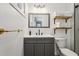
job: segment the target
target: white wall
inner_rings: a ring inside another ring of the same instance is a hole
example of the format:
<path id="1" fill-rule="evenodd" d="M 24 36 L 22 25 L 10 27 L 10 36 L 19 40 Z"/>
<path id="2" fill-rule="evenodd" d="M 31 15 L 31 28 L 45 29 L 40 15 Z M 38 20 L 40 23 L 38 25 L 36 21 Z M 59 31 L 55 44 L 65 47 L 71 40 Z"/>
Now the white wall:
<path id="1" fill-rule="evenodd" d="M 53 35 L 56 37 L 63 37 L 67 39 L 67 45 L 66 43 L 67 46 L 66 47 L 73 50 L 74 46 L 73 48 L 74 43 L 73 45 L 74 36 L 73 33 L 74 30 L 73 29 L 69 30 L 68 29 L 68 34 L 66 35 L 64 30 L 57 30 L 55 36 L 53 30 L 54 28 L 53 29 L 54 25 L 54 19 L 53 21 L 54 12 L 58 13 L 62 13 L 66 15 L 67 14 L 68 15 L 70 15 L 66 13 L 72 13 L 73 16 L 73 3 L 51 3 L 45 4 L 46 6 L 45 7 L 45 11 L 43 10 L 44 11 L 38 10 L 33 11 L 35 10 L 33 10 L 34 6 L 33 5 L 35 4 L 29 3 L 31 4 L 27 4 L 28 9 L 26 10 L 28 11 L 27 14 L 28 16 L 28 13 L 38 13 L 36 12 L 41 13 L 50 13 L 50 28 L 28 28 L 28 20 L 27 21 L 27 25 L 26 23 L 27 27 L 26 25 L 27 28 L 24 30 L 28 30 L 25 32 L 25 36 L 28 35 L 30 29 L 32 31 L 32 35 L 36 35 L 35 34 L 38 30 L 38 29 L 42 30 L 40 31 L 44 33 L 42 34 L 46 34 Z M 68 22 L 67 22 L 69 26 L 73 27 L 74 26 L 73 23 L 73 19 L 74 21 L 73 17 L 70 21 L 69 19 Z M 61 23 L 65 24 L 65 20 L 57 21 L 56 19 L 56 22 L 63 22 Z M 28 17 L 26 18 L 28 19 Z"/>
<path id="2" fill-rule="evenodd" d="M 4 33 L 1 35 L 0 36 L 0 55 L 23 55 L 23 34 L 25 36 L 29 34 L 29 32 L 27 31 L 31 30 L 33 35 L 35 35 L 35 34 L 38 30 L 38 28 L 28 28 L 28 13 L 33 12 L 33 8 L 32 10 L 33 6 L 33 4 L 29 3 L 31 4 L 26 4 L 26 15 L 27 19 L 24 18 L 15 10 L 8 4 L 0 4 L 0 29 L 1 27 L 6 29 L 11 30 L 19 28 L 24 29 L 25 30 L 24 34 L 23 32 L 18 33 L 16 32 Z M 46 4 L 46 11 L 44 12 L 50 13 L 50 28 L 40 28 L 41 32 L 45 33 L 44 34 L 54 35 L 54 36 L 58 37 L 63 37 L 67 38 L 67 43 L 68 41 L 67 46 L 67 48 L 69 48 L 73 50 L 73 47 L 74 43 L 73 45 L 74 39 L 74 27 L 72 30 L 68 30 L 68 34 L 66 35 L 65 36 L 64 30 L 57 30 L 55 35 L 54 34 L 53 31 L 54 27 L 53 29 L 54 24 L 53 21 L 54 21 L 52 15 L 53 17 L 53 13 L 55 12 L 59 13 L 63 13 L 67 11 L 69 11 L 73 13 L 73 4 L 69 4 L 68 2 L 68 4 L 64 3 L 63 4 L 59 3 L 55 4 L 57 3 L 52 4 L 54 3 L 50 4 Z M 72 19 L 68 21 L 73 28 L 74 24 L 73 26 L 74 23 L 74 19 L 72 17 Z M 64 19 L 62 22 L 64 23 Z"/>
<path id="3" fill-rule="evenodd" d="M 1 35 L 0 36 L 0 57 L 1 55 L 6 56 L 11 56 L 9 55 L 14 56 L 18 56 L 23 55 L 23 34 L 25 33 L 21 32 L 17 33 L 19 32 L 7 32 L 9 33 L 4 33 Z M 5 3 L 0 3 L 0 28 L 5 28 L 3 29 L 11 30 L 22 29 L 23 31 L 24 27 L 24 18 L 11 6 L 9 5 L 11 4 Z"/>

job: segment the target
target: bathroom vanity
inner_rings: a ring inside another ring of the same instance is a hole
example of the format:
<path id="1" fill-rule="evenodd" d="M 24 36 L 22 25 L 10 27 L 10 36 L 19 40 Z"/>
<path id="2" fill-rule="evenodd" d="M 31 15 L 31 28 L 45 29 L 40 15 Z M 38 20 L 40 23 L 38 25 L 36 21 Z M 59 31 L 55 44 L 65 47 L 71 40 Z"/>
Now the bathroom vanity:
<path id="1" fill-rule="evenodd" d="M 24 38 L 24 56 L 54 56 L 54 51 L 55 53 L 54 48 L 54 37 L 52 36 L 28 36 Z"/>

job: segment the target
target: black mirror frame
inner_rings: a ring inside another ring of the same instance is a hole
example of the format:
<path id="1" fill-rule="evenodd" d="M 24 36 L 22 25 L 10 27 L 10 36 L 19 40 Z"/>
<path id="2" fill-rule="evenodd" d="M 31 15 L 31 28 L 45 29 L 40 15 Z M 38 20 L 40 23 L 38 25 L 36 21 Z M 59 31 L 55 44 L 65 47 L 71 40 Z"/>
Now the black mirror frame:
<path id="1" fill-rule="evenodd" d="M 28 27 L 31 28 L 50 28 L 50 13 L 28 13 Z M 37 26 L 33 27 L 35 26 L 30 26 L 30 15 L 48 15 L 48 26 L 36 27 Z"/>

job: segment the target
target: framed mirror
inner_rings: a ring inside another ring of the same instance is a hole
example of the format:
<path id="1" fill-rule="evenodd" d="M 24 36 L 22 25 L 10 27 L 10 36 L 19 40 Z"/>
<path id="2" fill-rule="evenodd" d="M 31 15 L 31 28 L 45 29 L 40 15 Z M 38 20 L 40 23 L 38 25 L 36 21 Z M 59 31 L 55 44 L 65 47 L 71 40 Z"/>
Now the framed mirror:
<path id="1" fill-rule="evenodd" d="M 29 13 L 28 16 L 28 27 L 31 28 L 50 28 L 50 14 L 48 13 Z"/>

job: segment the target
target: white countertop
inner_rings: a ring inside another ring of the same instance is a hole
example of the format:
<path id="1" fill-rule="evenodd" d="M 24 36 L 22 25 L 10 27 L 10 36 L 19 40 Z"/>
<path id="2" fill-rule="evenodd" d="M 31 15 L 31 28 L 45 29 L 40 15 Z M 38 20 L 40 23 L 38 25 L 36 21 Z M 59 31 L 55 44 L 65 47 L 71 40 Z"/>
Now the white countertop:
<path id="1" fill-rule="evenodd" d="M 61 37 L 56 37 L 52 35 L 27 35 L 23 37 L 28 38 L 35 38 L 46 37 L 51 37 L 52 38 L 53 37 L 57 40 L 62 40 L 67 38 Z"/>
<path id="2" fill-rule="evenodd" d="M 27 38 L 34 37 L 38 38 L 41 37 L 55 37 L 51 35 L 26 35 Z"/>

